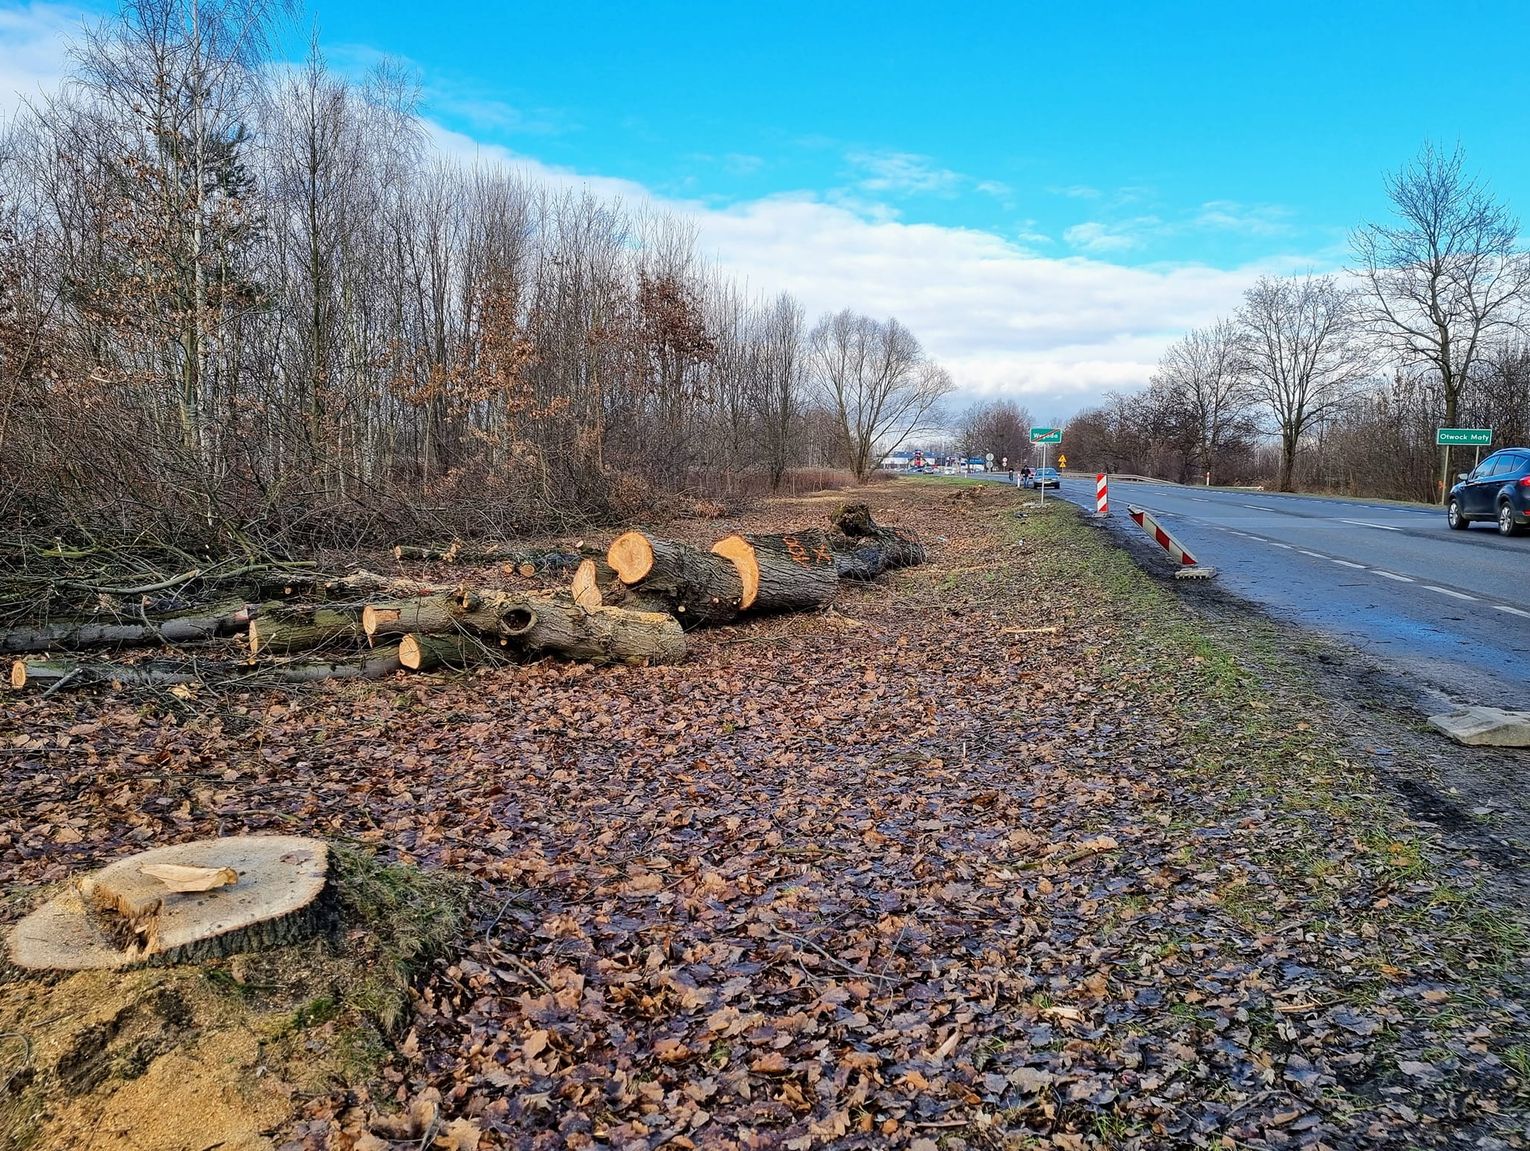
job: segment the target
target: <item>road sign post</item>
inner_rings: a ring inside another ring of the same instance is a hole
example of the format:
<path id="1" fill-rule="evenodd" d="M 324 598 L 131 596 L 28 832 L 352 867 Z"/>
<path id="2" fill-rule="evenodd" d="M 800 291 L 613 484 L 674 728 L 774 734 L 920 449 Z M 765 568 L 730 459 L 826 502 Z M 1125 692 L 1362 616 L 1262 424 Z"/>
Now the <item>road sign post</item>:
<path id="1" fill-rule="evenodd" d="M 1062 434 L 1062 429 L 1047 427 L 1030 427 L 1030 443 L 1042 445 L 1042 472 L 1046 469 L 1049 449 L 1048 444 L 1061 444 Z M 1038 473 L 1037 480 L 1037 488 L 1040 493 L 1040 502 L 1044 507 L 1045 497 L 1045 477 Z"/>
<path id="2" fill-rule="evenodd" d="M 1436 442 L 1442 449 L 1440 492 L 1441 503 L 1446 501 L 1450 487 L 1450 453 L 1452 447 L 1463 446 L 1472 446 L 1478 448 L 1477 457 L 1480 462 L 1480 447 L 1492 445 L 1492 428 L 1438 428 Z"/>

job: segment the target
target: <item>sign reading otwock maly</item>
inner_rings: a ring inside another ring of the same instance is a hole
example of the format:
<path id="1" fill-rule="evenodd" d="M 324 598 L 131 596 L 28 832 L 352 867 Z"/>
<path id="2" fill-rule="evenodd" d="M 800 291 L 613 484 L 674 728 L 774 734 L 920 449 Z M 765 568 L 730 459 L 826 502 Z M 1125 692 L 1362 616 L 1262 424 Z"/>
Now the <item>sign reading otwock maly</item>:
<path id="1" fill-rule="evenodd" d="M 1489 446 L 1492 442 L 1492 428 L 1439 428 L 1437 432 L 1436 446 Z"/>
<path id="2" fill-rule="evenodd" d="M 1030 443 L 1060 443 L 1062 438 L 1062 429 L 1045 427 L 1031 427 L 1030 432 Z"/>

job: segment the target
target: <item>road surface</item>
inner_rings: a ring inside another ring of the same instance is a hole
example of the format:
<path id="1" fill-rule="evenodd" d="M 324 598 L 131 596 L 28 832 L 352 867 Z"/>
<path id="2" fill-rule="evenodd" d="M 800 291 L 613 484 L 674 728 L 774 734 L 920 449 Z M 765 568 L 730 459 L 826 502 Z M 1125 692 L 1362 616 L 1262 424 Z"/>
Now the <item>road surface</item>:
<path id="1" fill-rule="evenodd" d="M 1110 490 L 1112 517 L 1131 532 L 1139 531 L 1125 514 L 1128 502 L 1147 509 L 1203 564 L 1216 568 L 1221 586 L 1281 617 L 1339 637 L 1455 701 L 1513 708 L 1530 707 L 1530 535 L 1503 539 L 1490 524 L 1475 524 L 1465 532 L 1449 530 L 1442 510 L 1311 497 L 1117 481 Z M 1063 479 L 1062 497 L 1094 511 L 1094 479 Z"/>

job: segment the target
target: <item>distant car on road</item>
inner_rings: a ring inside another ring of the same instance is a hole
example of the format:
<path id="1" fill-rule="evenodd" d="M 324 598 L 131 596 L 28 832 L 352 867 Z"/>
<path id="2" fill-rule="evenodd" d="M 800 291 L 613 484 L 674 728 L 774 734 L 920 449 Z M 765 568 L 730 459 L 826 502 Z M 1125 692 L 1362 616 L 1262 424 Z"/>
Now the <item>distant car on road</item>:
<path id="1" fill-rule="evenodd" d="M 1060 475 L 1056 469 L 1049 467 L 1034 469 L 1024 482 L 1024 487 L 1038 489 L 1047 487 L 1060 488 Z"/>
<path id="2" fill-rule="evenodd" d="M 1530 523 L 1530 447 L 1514 447 L 1500 450 L 1481 462 L 1471 473 L 1460 473 L 1458 482 L 1451 490 L 1447 508 L 1447 522 L 1452 529 L 1465 530 L 1473 520 L 1495 521 L 1502 536 L 1513 536 Z"/>

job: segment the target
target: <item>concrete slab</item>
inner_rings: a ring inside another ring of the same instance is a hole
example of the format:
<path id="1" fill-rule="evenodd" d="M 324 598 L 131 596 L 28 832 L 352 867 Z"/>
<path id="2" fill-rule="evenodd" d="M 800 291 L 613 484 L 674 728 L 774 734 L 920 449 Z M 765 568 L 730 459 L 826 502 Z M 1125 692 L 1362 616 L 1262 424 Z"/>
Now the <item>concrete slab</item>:
<path id="1" fill-rule="evenodd" d="M 1454 714 L 1431 716 L 1428 720 L 1430 725 L 1460 743 L 1471 746 L 1530 747 L 1530 711 L 1510 711 L 1484 706 L 1470 706 Z"/>

